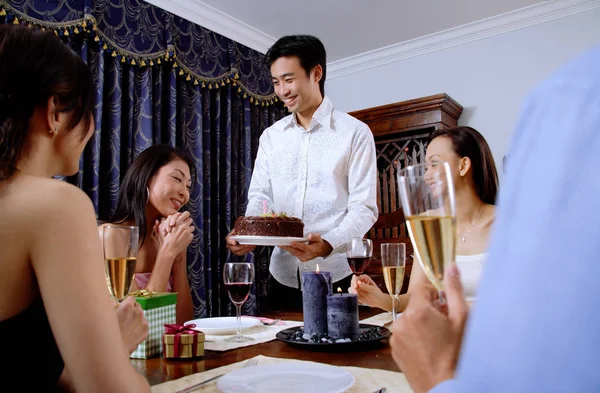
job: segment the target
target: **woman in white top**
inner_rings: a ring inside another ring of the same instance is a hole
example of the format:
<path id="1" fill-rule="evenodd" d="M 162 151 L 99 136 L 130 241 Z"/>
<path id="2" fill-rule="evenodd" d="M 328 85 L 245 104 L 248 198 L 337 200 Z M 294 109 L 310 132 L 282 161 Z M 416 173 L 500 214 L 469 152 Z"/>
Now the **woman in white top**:
<path id="1" fill-rule="evenodd" d="M 480 278 L 486 256 L 487 243 L 495 213 L 495 201 L 498 190 L 498 177 L 493 157 L 489 147 L 483 136 L 472 127 L 457 127 L 434 132 L 430 137 L 425 162 L 433 166 L 442 161 L 450 163 L 455 188 L 457 209 L 457 231 L 456 262 L 460 271 L 467 300 L 473 301 Z M 360 303 L 390 311 L 393 303 L 389 294 L 382 292 L 368 275 L 353 276 L 350 292 L 358 294 Z M 416 258 L 413 266 L 407 294 L 401 295 L 397 310 L 402 312 L 407 305 L 412 288 L 428 282 Z"/>

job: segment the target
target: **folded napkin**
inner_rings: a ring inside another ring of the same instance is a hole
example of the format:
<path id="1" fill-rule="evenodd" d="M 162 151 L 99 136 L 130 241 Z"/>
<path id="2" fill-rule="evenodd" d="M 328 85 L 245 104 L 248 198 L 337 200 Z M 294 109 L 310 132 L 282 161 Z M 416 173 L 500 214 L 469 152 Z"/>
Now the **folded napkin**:
<path id="1" fill-rule="evenodd" d="M 387 393 L 409 393 L 413 392 L 406 379 L 402 373 L 376 369 L 353 367 L 342 367 L 354 375 L 355 379 L 355 384 L 345 393 L 363 393 L 372 392 L 383 387 L 387 388 Z M 152 387 L 152 393 L 172 393 L 208 379 L 212 377 L 232 371 L 243 367 L 247 361 L 243 361 L 204 372 L 194 374 L 176 380 L 163 383 Z M 298 360 L 268 357 L 260 355 L 256 357 L 258 360 L 258 365 L 292 361 L 295 362 L 301 362 Z M 216 386 L 216 382 L 211 382 L 196 389 L 192 392 L 216 393 L 220 393 Z"/>
<path id="2" fill-rule="evenodd" d="M 234 335 L 205 335 L 205 350 L 218 351 L 225 351 L 267 342 L 276 339 L 276 334 L 280 331 L 292 327 L 303 325 L 303 322 L 295 321 L 282 321 L 275 325 L 269 326 L 261 325 L 242 330 L 242 335 L 251 337 L 255 340 L 248 342 L 239 343 L 224 341 L 228 338 L 232 337 Z M 268 317 L 266 322 L 272 321 Z"/>
<path id="3" fill-rule="evenodd" d="M 360 323 L 368 324 L 385 327 L 389 328 L 391 324 L 392 320 L 392 313 L 390 312 L 384 312 L 371 317 L 370 317 L 360 321 Z M 399 317 L 402 314 L 398 314 Z"/>

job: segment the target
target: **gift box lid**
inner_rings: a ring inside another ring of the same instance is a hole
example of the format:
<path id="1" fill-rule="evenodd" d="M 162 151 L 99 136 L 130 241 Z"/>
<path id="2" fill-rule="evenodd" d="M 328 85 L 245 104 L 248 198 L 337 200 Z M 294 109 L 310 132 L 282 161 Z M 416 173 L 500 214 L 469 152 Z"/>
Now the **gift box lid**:
<path id="1" fill-rule="evenodd" d="M 197 335 L 197 343 L 203 343 L 205 340 L 205 333 L 197 331 L 196 334 L 179 334 L 179 340 L 180 344 L 188 345 L 189 344 L 193 344 L 194 340 L 194 335 Z M 163 342 L 166 344 L 174 344 L 175 340 L 175 334 L 166 334 L 166 332 L 163 336 Z"/>
<path id="2" fill-rule="evenodd" d="M 177 304 L 177 292 L 156 292 L 149 294 L 145 294 L 138 296 L 136 292 L 131 295 L 135 296 L 136 301 L 144 310 L 148 310 L 169 305 Z"/>

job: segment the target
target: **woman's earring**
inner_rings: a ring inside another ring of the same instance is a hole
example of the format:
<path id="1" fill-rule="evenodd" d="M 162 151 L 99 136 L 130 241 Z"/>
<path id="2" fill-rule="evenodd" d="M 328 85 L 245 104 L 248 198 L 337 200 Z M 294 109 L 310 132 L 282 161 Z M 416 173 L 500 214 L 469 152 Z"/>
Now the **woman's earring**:
<path id="1" fill-rule="evenodd" d="M 149 201 L 149 189 L 150 188 L 146 187 L 147 194 L 146 203 L 146 205 Z"/>

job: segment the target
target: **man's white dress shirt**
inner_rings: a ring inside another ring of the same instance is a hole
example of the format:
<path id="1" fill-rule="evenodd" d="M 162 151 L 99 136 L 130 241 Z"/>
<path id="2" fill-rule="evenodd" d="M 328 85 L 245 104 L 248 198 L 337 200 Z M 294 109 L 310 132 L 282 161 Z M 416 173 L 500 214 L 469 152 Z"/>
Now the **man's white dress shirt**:
<path id="1" fill-rule="evenodd" d="M 305 129 L 297 123 L 296 116 L 292 114 L 280 120 L 265 130 L 261 136 L 248 196 L 247 216 L 263 215 L 263 200 L 267 201 L 268 209 L 277 213 L 284 212 L 289 216 L 300 218 L 305 223 L 305 237 L 310 233 L 319 233 L 334 249 L 327 258 L 317 258 L 305 263 L 278 247 L 274 249 L 271 259 L 270 272 L 280 283 L 292 287 L 298 287 L 298 271 L 315 271 L 317 263 L 320 270 L 332 272 L 334 282 L 351 274 L 345 254 L 347 243 L 354 237 L 363 237 L 376 221 L 378 213 L 376 201 L 376 179 L 377 173 L 375 144 L 373 136 L 367 125 L 351 116 L 335 109 L 326 96 L 312 117 L 309 129 Z"/>

